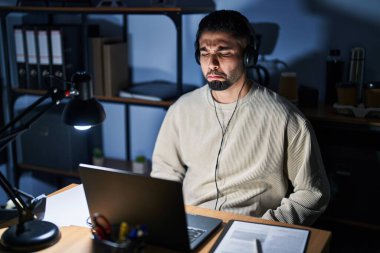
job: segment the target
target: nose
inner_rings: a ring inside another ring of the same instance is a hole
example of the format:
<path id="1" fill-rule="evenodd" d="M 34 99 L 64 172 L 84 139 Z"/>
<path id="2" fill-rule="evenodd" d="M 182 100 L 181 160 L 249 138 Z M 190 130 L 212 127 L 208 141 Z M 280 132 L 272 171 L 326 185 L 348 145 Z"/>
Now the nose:
<path id="1" fill-rule="evenodd" d="M 209 69 L 210 69 L 214 70 L 219 68 L 219 62 L 218 58 L 216 54 L 211 54 L 209 60 Z"/>

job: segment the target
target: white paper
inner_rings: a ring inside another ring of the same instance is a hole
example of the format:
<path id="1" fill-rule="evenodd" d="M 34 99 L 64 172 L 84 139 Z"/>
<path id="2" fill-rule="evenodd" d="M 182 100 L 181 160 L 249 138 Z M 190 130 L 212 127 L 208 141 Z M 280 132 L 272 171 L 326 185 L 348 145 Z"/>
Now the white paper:
<path id="1" fill-rule="evenodd" d="M 90 227 L 87 223 L 87 219 L 89 218 L 89 212 L 85 195 L 83 185 L 79 185 L 77 186 L 47 198 L 44 220 L 49 221 L 59 226 L 68 226 L 73 225 L 85 227 Z"/>
<path id="2" fill-rule="evenodd" d="M 284 253 L 300 253 L 304 252 L 309 232 L 308 230 L 295 229 L 277 226 L 246 222 L 234 221 L 230 228 L 221 241 L 215 251 L 215 253 L 227 253 L 231 252 L 248 253 L 262 252 L 267 253 L 279 252 Z"/>

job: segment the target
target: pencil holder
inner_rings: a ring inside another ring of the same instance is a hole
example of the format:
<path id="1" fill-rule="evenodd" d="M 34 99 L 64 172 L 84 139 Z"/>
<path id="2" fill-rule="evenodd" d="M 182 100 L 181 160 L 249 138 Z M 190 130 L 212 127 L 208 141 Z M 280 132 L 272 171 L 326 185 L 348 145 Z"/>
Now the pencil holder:
<path id="1" fill-rule="evenodd" d="M 120 225 L 112 225 L 112 229 L 111 234 L 108 239 L 103 239 L 99 238 L 96 234 L 93 234 L 92 243 L 92 252 L 97 253 L 138 253 L 143 252 L 146 245 L 146 237 L 147 233 L 145 228 L 140 228 L 142 226 L 134 227 L 129 231 L 128 235 L 125 239 L 121 240 L 119 238 L 119 231 Z"/>
<path id="2" fill-rule="evenodd" d="M 144 243 L 132 242 L 131 240 L 127 240 L 124 242 L 116 242 L 109 240 L 100 240 L 96 238 L 93 238 L 92 243 L 92 252 L 97 253 L 136 253 L 143 252 L 145 247 L 145 241 Z"/>

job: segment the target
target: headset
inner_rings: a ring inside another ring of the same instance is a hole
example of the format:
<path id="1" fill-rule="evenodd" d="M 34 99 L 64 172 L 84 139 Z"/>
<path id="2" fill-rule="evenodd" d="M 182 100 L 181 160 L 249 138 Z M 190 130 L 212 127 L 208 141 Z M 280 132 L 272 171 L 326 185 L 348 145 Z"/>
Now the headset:
<path id="1" fill-rule="evenodd" d="M 250 23 L 246 19 L 245 24 L 250 32 L 249 41 L 248 45 L 246 47 L 243 52 L 243 63 L 245 68 L 253 67 L 257 64 L 258 58 L 258 47 L 254 29 L 251 27 Z M 199 40 L 200 34 L 197 34 L 197 36 L 195 44 L 195 58 L 196 62 L 200 65 L 200 57 Z"/>

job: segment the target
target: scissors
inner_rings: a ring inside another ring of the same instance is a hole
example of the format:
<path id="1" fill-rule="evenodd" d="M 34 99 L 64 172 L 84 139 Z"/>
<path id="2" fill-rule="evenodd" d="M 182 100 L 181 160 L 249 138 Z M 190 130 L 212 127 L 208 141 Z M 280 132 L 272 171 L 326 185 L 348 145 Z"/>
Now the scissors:
<path id="1" fill-rule="evenodd" d="M 98 239 L 102 240 L 106 240 L 110 238 L 111 234 L 111 229 L 112 231 L 111 225 L 107 218 L 103 215 L 99 213 L 94 213 L 93 218 L 93 223 L 92 230 L 93 234 L 97 236 Z"/>

